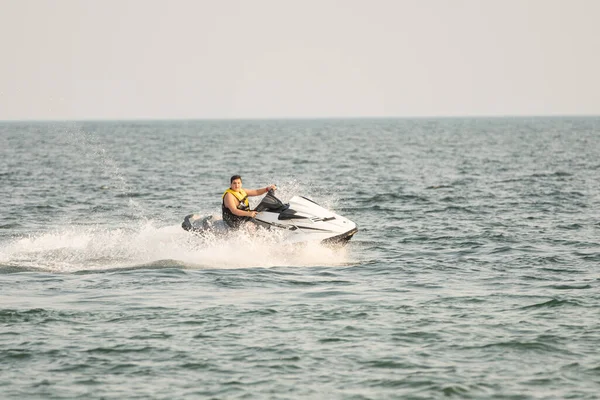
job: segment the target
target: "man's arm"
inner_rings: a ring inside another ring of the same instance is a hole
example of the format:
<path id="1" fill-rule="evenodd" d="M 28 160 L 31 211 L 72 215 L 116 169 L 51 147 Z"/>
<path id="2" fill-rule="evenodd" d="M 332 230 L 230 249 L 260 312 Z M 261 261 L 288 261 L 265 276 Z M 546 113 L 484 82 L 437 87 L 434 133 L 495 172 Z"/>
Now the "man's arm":
<path id="1" fill-rule="evenodd" d="M 276 187 L 277 186 L 273 185 L 266 186 L 268 187 L 257 189 L 244 189 L 246 192 L 248 196 L 258 196 L 266 193 L 271 189 L 276 189 Z"/>

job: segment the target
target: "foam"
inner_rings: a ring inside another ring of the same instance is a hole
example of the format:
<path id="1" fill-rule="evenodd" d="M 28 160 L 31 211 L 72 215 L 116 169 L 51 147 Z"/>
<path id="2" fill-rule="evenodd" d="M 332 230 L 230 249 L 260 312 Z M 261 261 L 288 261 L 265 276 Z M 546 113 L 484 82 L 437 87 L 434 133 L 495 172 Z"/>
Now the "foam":
<path id="1" fill-rule="evenodd" d="M 348 265 L 351 252 L 346 248 L 331 248 L 315 243 L 296 245 L 286 244 L 283 234 L 259 229 L 235 232 L 224 237 L 206 236 L 202 237 L 183 231 L 179 225 L 157 227 L 153 221 L 145 221 L 132 228 L 119 228 L 68 226 L 48 232 L 13 239 L 5 244 L 0 244 L 0 264 L 51 272 L 68 273 L 81 271 L 110 270 L 160 264 L 163 260 L 174 260 L 184 268 L 198 269 L 211 268 L 219 269 L 288 266 L 331 266 Z"/>

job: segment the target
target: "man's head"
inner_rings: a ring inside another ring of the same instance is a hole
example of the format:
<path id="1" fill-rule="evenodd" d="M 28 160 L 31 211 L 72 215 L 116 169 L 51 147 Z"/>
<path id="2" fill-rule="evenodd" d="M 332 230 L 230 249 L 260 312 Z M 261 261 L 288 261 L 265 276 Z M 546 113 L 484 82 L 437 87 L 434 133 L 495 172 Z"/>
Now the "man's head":
<path id="1" fill-rule="evenodd" d="M 240 175 L 233 175 L 230 179 L 230 188 L 235 191 L 238 191 L 242 186 L 242 180 Z"/>

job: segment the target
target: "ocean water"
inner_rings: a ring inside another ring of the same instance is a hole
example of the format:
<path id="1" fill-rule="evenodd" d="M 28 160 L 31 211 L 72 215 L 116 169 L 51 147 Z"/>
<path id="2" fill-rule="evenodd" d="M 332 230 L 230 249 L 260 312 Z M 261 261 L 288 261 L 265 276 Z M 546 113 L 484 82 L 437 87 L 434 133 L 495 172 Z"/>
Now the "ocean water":
<path id="1" fill-rule="evenodd" d="M 599 399 L 600 391 L 600 118 L 583 118 L 397 119 L 268 121 L 0 122 L 0 399 L 246 399 Z M 346 247 L 338 250 L 317 245 L 288 246 L 277 235 L 241 233 L 224 238 L 197 238 L 180 229 L 184 215 L 194 212 L 207 215 L 220 213 L 220 196 L 235 173 L 242 174 L 246 189 L 277 183 L 282 200 L 301 194 L 356 222 L 360 230 Z"/>

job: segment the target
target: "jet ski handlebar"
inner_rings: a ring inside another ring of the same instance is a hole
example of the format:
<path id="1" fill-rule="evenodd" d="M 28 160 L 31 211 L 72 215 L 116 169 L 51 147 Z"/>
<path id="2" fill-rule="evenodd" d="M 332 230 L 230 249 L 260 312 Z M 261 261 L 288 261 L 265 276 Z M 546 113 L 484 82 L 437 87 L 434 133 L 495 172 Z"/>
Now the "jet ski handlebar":
<path id="1" fill-rule="evenodd" d="M 289 204 L 285 204 L 275 196 L 274 189 L 269 189 L 266 195 L 254 210 L 258 212 L 265 211 L 280 212 L 288 208 L 289 208 Z"/>

